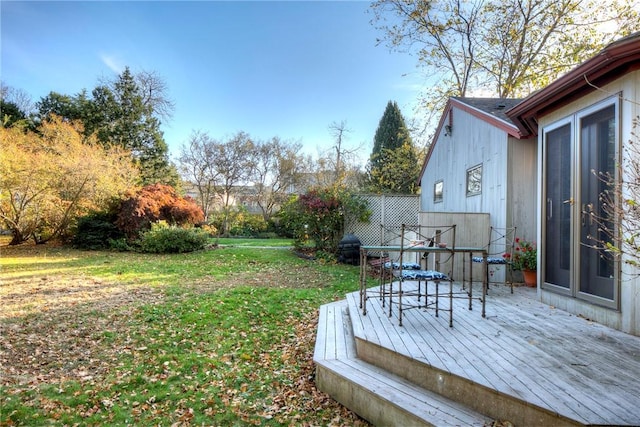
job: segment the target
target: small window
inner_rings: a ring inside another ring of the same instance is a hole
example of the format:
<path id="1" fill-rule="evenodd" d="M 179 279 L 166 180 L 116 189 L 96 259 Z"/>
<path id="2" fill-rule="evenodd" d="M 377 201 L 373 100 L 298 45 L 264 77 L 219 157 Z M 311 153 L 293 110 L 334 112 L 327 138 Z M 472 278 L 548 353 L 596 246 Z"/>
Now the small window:
<path id="1" fill-rule="evenodd" d="M 467 170 L 466 183 L 466 192 L 467 196 L 471 196 L 481 194 L 482 188 L 482 164 L 480 164 L 471 168 Z"/>
<path id="2" fill-rule="evenodd" d="M 434 183 L 434 201 L 435 203 L 444 201 L 443 200 L 443 180 L 440 180 Z"/>

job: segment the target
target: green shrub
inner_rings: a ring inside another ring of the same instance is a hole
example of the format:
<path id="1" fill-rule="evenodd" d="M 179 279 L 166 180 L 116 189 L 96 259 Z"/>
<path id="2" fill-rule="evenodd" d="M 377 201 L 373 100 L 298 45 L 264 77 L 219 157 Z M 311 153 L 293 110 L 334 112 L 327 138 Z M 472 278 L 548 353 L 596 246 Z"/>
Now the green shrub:
<path id="1" fill-rule="evenodd" d="M 117 240 L 125 236 L 115 225 L 115 215 L 107 212 L 96 212 L 79 219 L 76 232 L 72 240 L 72 245 L 76 248 L 81 249 L 96 250 L 105 249 L 110 247 L 110 240 Z"/>
<path id="2" fill-rule="evenodd" d="M 233 225 L 230 230 L 231 235 L 238 236 L 246 236 L 257 237 L 262 232 L 266 232 L 268 226 L 262 215 L 245 213 L 239 216 Z"/>
<path id="3" fill-rule="evenodd" d="M 149 231 L 143 232 L 138 242 L 140 251 L 148 253 L 177 253 L 192 252 L 198 250 L 204 249 L 209 239 L 208 233 L 196 228 L 182 228 L 174 226 L 168 226 L 163 223 L 155 223 Z"/>
<path id="4" fill-rule="evenodd" d="M 128 240 L 124 237 L 117 239 L 109 239 L 108 242 L 108 248 L 115 251 L 124 252 L 131 251 L 135 250 L 135 247 L 130 244 Z"/>
<path id="5" fill-rule="evenodd" d="M 227 212 L 221 211 L 212 213 L 209 217 L 209 225 L 221 232 L 225 229 L 224 222 L 227 221 L 228 225 L 228 236 L 245 237 L 257 237 L 261 233 L 268 231 L 269 225 L 260 214 L 252 214 L 248 212 L 246 207 L 242 206 L 229 209 Z"/>

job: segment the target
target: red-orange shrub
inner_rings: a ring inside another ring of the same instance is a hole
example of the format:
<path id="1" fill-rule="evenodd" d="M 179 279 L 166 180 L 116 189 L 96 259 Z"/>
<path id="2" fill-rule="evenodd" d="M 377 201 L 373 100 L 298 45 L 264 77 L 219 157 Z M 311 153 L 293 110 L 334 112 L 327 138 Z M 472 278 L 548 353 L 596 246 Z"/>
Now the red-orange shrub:
<path id="1" fill-rule="evenodd" d="M 138 236 L 140 232 L 150 229 L 152 223 L 159 221 L 165 221 L 172 225 L 182 225 L 197 224 L 203 222 L 204 218 L 203 212 L 191 198 L 184 198 L 179 196 L 173 187 L 161 184 L 152 184 L 144 187 L 134 192 L 130 192 L 120 205 L 116 224 L 130 239 Z"/>

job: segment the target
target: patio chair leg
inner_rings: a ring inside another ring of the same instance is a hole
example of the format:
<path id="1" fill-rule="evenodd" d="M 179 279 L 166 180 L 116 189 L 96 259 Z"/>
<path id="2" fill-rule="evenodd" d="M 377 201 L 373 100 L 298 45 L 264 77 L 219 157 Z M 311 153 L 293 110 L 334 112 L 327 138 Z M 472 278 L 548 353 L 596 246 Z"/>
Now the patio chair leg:
<path id="1" fill-rule="evenodd" d="M 450 304 L 449 306 L 450 312 L 449 310 L 450 315 L 449 324 L 450 327 L 453 327 L 453 280 L 449 280 L 449 300 Z"/>

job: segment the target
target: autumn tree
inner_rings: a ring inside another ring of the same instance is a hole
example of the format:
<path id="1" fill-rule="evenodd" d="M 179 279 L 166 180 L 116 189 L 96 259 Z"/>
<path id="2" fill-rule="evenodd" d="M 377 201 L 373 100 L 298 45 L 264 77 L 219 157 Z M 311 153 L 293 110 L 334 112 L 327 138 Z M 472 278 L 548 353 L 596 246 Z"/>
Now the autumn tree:
<path id="1" fill-rule="evenodd" d="M 292 196 L 279 213 L 283 226 L 293 234 L 296 247 L 303 247 L 308 240 L 312 242 L 315 250 L 326 253 L 335 255 L 339 241 L 344 233 L 345 217 L 349 216 L 364 222 L 368 222 L 371 212 L 366 201 L 341 185 L 321 188 L 314 188 L 299 196 Z"/>
<path id="2" fill-rule="evenodd" d="M 359 147 L 354 149 L 348 149 L 345 144 L 348 134 L 353 131 L 347 126 L 346 119 L 339 122 L 332 122 L 329 126 L 329 131 L 334 140 L 334 144 L 332 148 L 334 152 L 334 156 L 330 156 L 329 159 L 334 161 L 335 176 L 334 185 L 342 185 L 347 177 L 349 168 L 349 164 L 350 158 L 354 153 L 358 151 Z"/>
<path id="3" fill-rule="evenodd" d="M 606 256 L 615 256 L 618 260 L 631 267 L 623 270 L 626 275 L 635 276 L 640 276 L 640 116 L 636 116 L 632 122 L 631 138 L 623 149 L 622 161 L 616 165 L 617 170 L 615 174 L 592 171 L 603 183 L 604 191 L 599 195 L 602 211 L 598 213 L 592 213 L 592 219 L 598 222 L 598 232 L 588 237 L 594 249 L 600 250 Z"/>
<path id="4" fill-rule="evenodd" d="M 309 174 L 312 178 L 309 183 L 310 185 L 320 187 L 344 186 L 354 189 L 358 187 L 361 181 L 360 177 L 361 172 L 356 155 L 358 151 L 362 148 L 361 145 L 355 146 L 347 143 L 348 136 L 353 131 L 347 125 L 346 119 L 339 122 L 334 121 L 328 127 L 329 134 L 333 141 L 331 145 L 327 144 L 327 149 L 320 151 L 316 160 L 309 164 Z"/>
<path id="5" fill-rule="evenodd" d="M 585 59 L 594 55 L 613 40 L 640 29 L 639 0 L 610 0 L 605 8 L 593 0 L 493 0 L 479 1 L 445 0 L 377 0 L 372 6 L 374 25 L 384 33 L 383 39 L 391 49 L 416 53 L 419 64 L 429 78 L 435 81 L 428 94 L 424 94 L 424 104 L 429 109 L 440 111 L 449 96 L 465 96 L 478 91 L 490 92 L 499 97 L 518 97 L 544 86 Z"/>
<path id="6" fill-rule="evenodd" d="M 248 134 L 244 132 L 239 132 L 221 144 L 214 146 L 213 155 L 213 168 L 218 174 L 218 180 L 215 188 L 219 200 L 221 200 L 221 208 L 223 216 L 223 226 L 222 235 L 228 236 L 229 232 L 231 211 L 238 193 L 237 191 L 239 186 L 246 185 L 253 167 L 253 158 L 252 154 L 255 148 L 254 142 Z"/>
<path id="7" fill-rule="evenodd" d="M 371 191 L 384 193 L 389 192 L 408 194 L 414 194 L 416 190 L 416 185 L 419 172 L 418 156 L 401 112 L 396 102 L 389 101 L 381 118 L 374 137 L 374 143 L 368 166 L 368 186 Z"/>
<path id="8" fill-rule="evenodd" d="M 12 244 L 19 244 L 31 238 L 37 243 L 43 243 L 51 239 L 68 237 L 78 217 L 90 211 L 104 209 L 115 199 L 120 197 L 138 178 L 137 171 L 130 161 L 129 153 L 118 147 L 103 148 L 93 137 L 87 140 L 83 137 L 81 124 L 77 122 L 66 122 L 54 115 L 42 123 L 37 133 L 14 127 L 0 129 L 0 168 L 3 172 L 0 176 L 0 220 L 13 234 Z"/>

